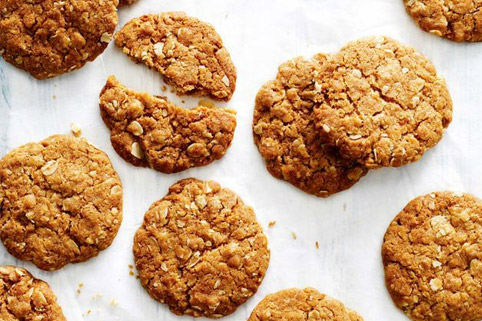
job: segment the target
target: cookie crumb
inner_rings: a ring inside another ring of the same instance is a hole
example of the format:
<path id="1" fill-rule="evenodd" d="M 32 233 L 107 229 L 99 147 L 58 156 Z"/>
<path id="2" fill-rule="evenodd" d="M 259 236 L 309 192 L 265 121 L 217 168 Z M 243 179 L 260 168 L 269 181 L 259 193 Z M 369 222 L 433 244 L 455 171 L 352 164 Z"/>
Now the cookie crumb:
<path id="1" fill-rule="evenodd" d="M 294 240 L 297 240 L 297 234 L 294 232 L 291 233 L 291 234 Z"/>
<path id="2" fill-rule="evenodd" d="M 110 305 L 116 307 L 119 305 L 117 300 L 113 299 L 110 301 Z"/>
<path id="3" fill-rule="evenodd" d="M 82 133 L 81 128 L 75 123 L 71 123 L 70 126 L 72 134 L 76 137 L 80 137 Z"/>
<path id="4" fill-rule="evenodd" d="M 276 223 L 276 221 L 270 221 L 268 225 L 269 228 L 274 227 Z"/>
<path id="5" fill-rule="evenodd" d="M 315 245 L 316 249 L 319 249 L 319 242 L 317 241 L 316 240 Z"/>
<path id="6" fill-rule="evenodd" d="M 209 108 L 214 108 L 216 107 L 214 103 L 211 101 L 206 99 L 202 99 L 200 100 L 199 100 L 198 104 L 199 106 L 203 106 Z"/>

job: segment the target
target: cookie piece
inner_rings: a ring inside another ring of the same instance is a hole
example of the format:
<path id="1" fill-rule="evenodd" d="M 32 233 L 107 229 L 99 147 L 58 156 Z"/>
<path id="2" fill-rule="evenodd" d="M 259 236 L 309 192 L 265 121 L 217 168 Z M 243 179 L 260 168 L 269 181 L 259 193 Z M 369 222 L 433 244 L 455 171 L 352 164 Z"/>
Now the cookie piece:
<path id="1" fill-rule="evenodd" d="M 146 15 L 130 20 L 115 36 L 115 41 L 117 45 L 123 48 L 123 52 L 136 62 L 141 62 L 162 74 L 166 82 L 174 87 L 178 94 L 192 94 L 211 97 L 215 99 L 229 101 L 234 91 L 236 84 L 236 69 L 232 62 L 229 54 L 220 37 L 212 26 L 195 18 L 189 17 L 184 12 L 169 12 L 156 15 Z"/>
<path id="2" fill-rule="evenodd" d="M 315 289 L 311 288 L 299 289 L 294 288 L 292 289 L 283 290 L 267 296 L 256 306 L 249 318 L 248 321 L 312 321 L 363 321 L 362 317 L 352 310 L 348 309 L 339 301 L 320 293 Z"/>
<path id="3" fill-rule="evenodd" d="M 113 33 L 118 21 L 116 9 L 119 0 L 106 0 L 102 1 L 90 0 L 75 1 L 71 0 L 60 1 L 54 0 L 31 1 L 21 0 L 2 1 L 0 16 L 0 53 L 6 61 L 17 67 L 25 70 L 38 79 L 50 78 L 82 67 L 87 61 L 92 61 L 103 52 L 112 38 Z"/>
<path id="4" fill-rule="evenodd" d="M 136 166 L 147 166 L 165 173 L 172 173 L 182 171 L 192 167 L 203 166 L 222 158 L 231 144 L 236 126 L 235 110 L 208 108 L 200 106 L 193 109 L 184 109 L 176 106 L 162 97 L 151 96 L 146 93 L 138 93 L 128 89 L 111 76 L 108 80 L 100 95 L 100 106 L 102 118 L 111 131 L 111 142 L 117 153 L 127 161 Z"/>
<path id="5" fill-rule="evenodd" d="M 56 302 L 56 297 L 46 282 L 36 279 L 26 270 L 22 268 L 11 266 L 0 266 L 0 319 L 6 321 L 24 320 L 41 321 L 66 321 L 61 308 Z"/>
<path id="6" fill-rule="evenodd" d="M 145 215 L 143 224 L 135 234 L 133 251 L 135 262 L 141 282 L 151 296 L 159 302 L 168 304 L 171 311 L 178 315 L 202 316 L 216 318 L 229 315 L 256 292 L 265 275 L 269 263 L 270 253 L 267 247 L 267 240 L 252 208 L 245 205 L 238 195 L 212 181 L 206 182 L 191 178 L 182 180 L 170 187 L 168 195 L 151 205 Z"/>
<path id="7" fill-rule="evenodd" d="M 398 167 L 418 160 L 424 152 L 438 143 L 452 119 L 452 102 L 444 80 L 438 74 L 430 61 L 414 49 L 391 39 L 379 36 L 367 38 L 349 43 L 339 53 L 334 55 L 330 67 L 329 77 L 325 77 L 320 85 L 327 101 L 315 110 L 317 126 L 326 142 L 339 148 L 340 152 L 344 157 L 358 161 L 369 168 L 378 168 L 382 166 Z"/>
<path id="8" fill-rule="evenodd" d="M 452 192 L 437 192 L 414 199 L 394 218 L 385 235 L 382 251 L 386 284 L 394 303 L 412 319 L 416 321 L 438 321 L 442 320 L 477 321 L 482 319 L 482 202 L 472 195 Z"/>
<path id="9" fill-rule="evenodd" d="M 276 79 L 265 84 L 257 94 L 253 120 L 253 134 L 255 143 L 265 161 L 268 171 L 275 177 L 286 181 L 308 193 L 321 197 L 326 197 L 350 187 L 366 174 L 367 170 L 354 161 L 343 159 L 336 149 L 321 142 L 319 132 L 315 127 L 315 121 L 313 115 L 313 109 L 324 102 L 324 96 L 319 91 L 317 79 L 323 72 L 327 60 L 327 56 L 319 54 L 310 61 L 300 57 L 289 61 L 281 65 Z"/>
<path id="10" fill-rule="evenodd" d="M 0 160 L 0 238 L 9 252 L 17 258 L 32 262 L 40 268 L 46 270 L 56 270 L 69 263 L 81 262 L 95 256 L 111 244 L 119 228 L 122 218 L 122 186 L 118 176 L 113 168 L 107 155 L 83 139 L 56 134 L 38 143 L 30 143 L 14 149 Z"/>
<path id="11" fill-rule="evenodd" d="M 448 39 L 459 42 L 477 42 L 482 41 L 482 1 L 478 0 L 404 0 L 406 10 L 423 30 Z"/>
<path id="12" fill-rule="evenodd" d="M 121 7 L 131 5 L 139 0 L 120 0 L 119 3 L 119 7 Z"/>

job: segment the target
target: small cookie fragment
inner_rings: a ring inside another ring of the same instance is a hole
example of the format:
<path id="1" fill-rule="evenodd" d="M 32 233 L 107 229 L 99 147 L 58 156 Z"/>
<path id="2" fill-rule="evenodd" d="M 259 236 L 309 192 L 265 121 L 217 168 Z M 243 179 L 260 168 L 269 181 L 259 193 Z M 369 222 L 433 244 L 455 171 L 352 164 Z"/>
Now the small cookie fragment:
<path id="1" fill-rule="evenodd" d="M 435 321 L 446 320 L 477 321 L 482 319 L 482 202 L 472 195 L 449 192 L 436 192 L 412 200 L 393 220 L 386 232 L 382 249 L 386 285 L 396 306 L 405 312 L 413 321 Z"/>
<path id="2" fill-rule="evenodd" d="M 423 30 L 438 36 L 443 37 L 456 42 L 478 42 L 482 41 L 482 2 L 478 0 L 403 0 L 407 11 L 419 26 Z"/>
<path id="3" fill-rule="evenodd" d="M 103 52 L 111 38 L 118 21 L 116 8 L 119 0 L 105 0 L 101 1 L 91 0 L 74 1 L 70 0 L 63 1 L 51 0 L 34 1 L 16 0 L 10 0 L 1 2 L 0 9 L 0 52 L 4 59 L 18 68 L 24 69 L 37 79 L 43 79 L 52 77 L 83 67 L 87 61 L 92 61 Z"/>
<path id="4" fill-rule="evenodd" d="M 332 56 L 326 76 L 322 78 L 322 86 L 326 101 L 315 109 L 317 127 L 324 141 L 333 146 L 338 147 L 342 156 L 359 162 L 369 168 L 378 168 L 384 166 L 398 167 L 419 160 L 425 151 L 435 146 L 442 137 L 444 129 L 448 127 L 452 119 L 452 102 L 445 81 L 439 77 L 432 63 L 415 49 L 388 38 L 379 36 L 367 38 L 349 43 L 338 53 Z"/>
<path id="5" fill-rule="evenodd" d="M 343 303 L 324 294 L 319 293 L 316 289 L 311 288 L 299 289 L 294 288 L 292 289 L 283 290 L 267 296 L 256 306 L 247 321 L 363 321 L 363 318 L 354 311 L 345 307 Z"/>
<path id="6" fill-rule="evenodd" d="M 66 321 L 61 308 L 56 302 L 57 298 L 47 283 L 41 280 L 36 279 L 26 270 L 22 268 L 11 266 L 0 266 L 0 320 L 10 321 L 21 320 L 44 321 Z"/>
<path id="7" fill-rule="evenodd" d="M 229 54 L 220 37 L 212 26 L 195 18 L 189 17 L 184 12 L 167 12 L 156 15 L 146 15 L 130 20 L 115 36 L 116 44 L 123 48 L 123 52 L 136 62 L 141 63 L 162 74 L 166 82 L 174 87 L 178 94 L 192 94 L 211 97 L 218 100 L 229 101 L 235 89 L 237 73 Z"/>
<path id="8" fill-rule="evenodd" d="M 136 166 L 150 167 L 164 173 L 172 173 L 182 171 L 192 167 L 204 166 L 223 157 L 231 144 L 236 126 L 235 110 L 208 108 L 200 106 L 192 109 L 184 109 L 176 106 L 162 97 L 153 96 L 128 89 L 111 76 L 104 87 L 100 95 L 100 106 L 102 118 L 111 131 L 111 142 L 118 154 L 130 163 Z"/>
<path id="9" fill-rule="evenodd" d="M 265 160 L 266 167 L 273 176 L 288 182 L 308 193 L 321 197 L 326 197 L 350 187 L 367 173 L 367 169 L 354 161 L 343 159 L 335 148 L 322 143 L 319 133 L 315 126 L 315 121 L 313 115 L 313 109 L 325 101 L 319 85 L 318 79 L 323 73 L 328 58 L 320 53 L 311 60 L 297 58 L 280 65 L 276 80 L 266 83 L 257 94 L 253 120 L 253 137 L 260 153 Z"/>
<path id="10" fill-rule="evenodd" d="M 219 318 L 232 313 L 256 292 L 264 277 L 269 263 L 270 252 L 267 246 L 267 240 L 252 208 L 245 205 L 238 195 L 212 181 L 202 181 L 192 178 L 182 180 L 170 187 L 168 195 L 151 205 L 145 215 L 143 223 L 134 236 L 134 258 L 141 282 L 151 296 L 158 301 L 169 305 L 170 310 L 177 315 L 203 316 L 213 318 Z"/>
<path id="11" fill-rule="evenodd" d="M 121 7 L 131 5 L 138 1 L 139 0 L 120 0 L 119 3 L 119 7 Z"/>
<path id="12" fill-rule="evenodd" d="M 23 260 L 30 261 L 43 270 L 56 270 L 67 264 L 85 261 L 95 256 L 111 244 L 119 228 L 122 218 L 122 185 L 106 154 L 84 140 L 65 135 L 55 135 L 37 143 L 30 143 L 14 149 L 0 160 L 0 238 L 11 255 Z"/>

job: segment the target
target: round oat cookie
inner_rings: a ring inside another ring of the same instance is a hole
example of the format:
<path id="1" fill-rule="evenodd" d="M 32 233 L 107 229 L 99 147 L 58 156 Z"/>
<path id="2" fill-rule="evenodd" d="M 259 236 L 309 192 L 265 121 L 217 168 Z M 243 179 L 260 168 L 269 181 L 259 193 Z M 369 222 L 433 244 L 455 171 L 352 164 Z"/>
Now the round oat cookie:
<path id="1" fill-rule="evenodd" d="M 418 160 L 424 152 L 438 143 L 452 119 L 452 102 L 445 82 L 437 73 L 432 63 L 415 49 L 388 38 L 380 36 L 367 38 L 349 43 L 339 53 L 334 56 L 322 85 L 327 101 L 314 111 L 318 127 L 325 141 L 332 145 L 337 146 L 344 157 L 358 161 L 370 168 L 378 168 L 382 166 L 398 167 Z"/>
<path id="2" fill-rule="evenodd" d="M 118 20 L 116 9 L 119 0 L 67 0 L 63 1 L 51 0 L 37 0 L 33 1 L 19 0 L 1 0 L 0 5 L 0 53 L 6 61 L 17 67 L 25 70 L 38 79 L 50 78 L 82 67 L 88 61 L 92 61 L 102 53 L 111 39 Z"/>
<path id="3" fill-rule="evenodd" d="M 253 134 L 255 143 L 265 162 L 268 171 L 275 177 L 286 181 L 306 192 L 321 197 L 327 197 L 352 186 L 367 172 L 366 168 L 354 161 L 343 159 L 336 149 L 321 142 L 319 133 L 315 126 L 313 114 L 313 109 L 325 101 L 317 80 L 323 72 L 327 57 L 320 54 L 309 60 L 298 58 L 289 61 L 281 65 L 276 79 L 265 84 L 257 94 L 253 120 Z"/>
<path id="4" fill-rule="evenodd" d="M 64 135 L 55 135 L 37 143 L 30 143 L 14 149 L 0 160 L 0 239 L 11 254 L 20 259 L 32 262 L 40 268 L 46 270 L 56 270 L 69 263 L 81 262 L 95 256 L 111 244 L 119 228 L 122 218 L 122 185 L 106 154 L 84 140 Z"/>
<path id="5" fill-rule="evenodd" d="M 386 284 L 394 303 L 412 319 L 416 321 L 482 321 L 482 202 L 472 195 L 452 192 L 437 192 L 414 199 L 394 218 L 385 235 L 382 250 Z"/>
<path id="6" fill-rule="evenodd" d="M 22 268 L 11 266 L 0 266 L 0 320 L 9 321 L 23 320 L 28 321 L 66 321 L 61 308 L 57 303 L 55 295 L 46 282 L 36 279 L 26 270 Z"/>
<path id="7" fill-rule="evenodd" d="M 245 205 L 238 195 L 212 181 L 202 181 L 191 178 L 182 180 L 170 187 L 169 192 L 164 198 L 152 204 L 145 215 L 143 224 L 135 234 L 133 251 L 135 262 L 141 282 L 151 296 L 159 302 L 168 304 L 171 311 L 176 314 L 217 318 L 231 314 L 256 292 L 265 275 L 270 260 L 270 252 L 267 246 L 267 240 L 252 208 Z"/>
<path id="8" fill-rule="evenodd" d="M 174 87 L 178 94 L 191 94 L 205 96 L 209 96 L 214 99 L 228 101 L 234 92 L 236 85 L 237 72 L 229 54 L 216 30 L 209 24 L 188 16 L 183 12 L 167 12 L 154 15 L 144 15 L 127 22 L 124 26 L 115 36 L 115 41 L 132 60 L 145 65 L 163 75 L 165 81 Z"/>
<path id="9" fill-rule="evenodd" d="M 292 289 L 283 290 L 267 296 L 256 306 L 249 318 L 248 321 L 363 321 L 363 318 L 354 311 L 347 308 L 339 301 L 319 292 L 315 289 L 311 288 L 299 289 L 294 288 Z"/>
<path id="10" fill-rule="evenodd" d="M 423 30 L 448 39 L 459 42 L 478 42 L 482 41 L 482 0 L 404 0 L 406 10 Z"/>

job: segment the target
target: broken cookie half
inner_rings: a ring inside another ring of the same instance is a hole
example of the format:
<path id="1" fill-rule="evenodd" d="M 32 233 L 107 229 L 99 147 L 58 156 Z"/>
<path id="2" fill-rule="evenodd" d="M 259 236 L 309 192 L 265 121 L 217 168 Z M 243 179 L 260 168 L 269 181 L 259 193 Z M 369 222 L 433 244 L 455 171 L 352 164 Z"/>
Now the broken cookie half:
<path id="1" fill-rule="evenodd" d="M 188 16 L 182 12 L 168 12 L 154 15 L 146 15 L 130 20 L 115 36 L 115 42 L 130 58 L 138 63 L 142 63 L 163 75 L 165 81 L 173 87 L 178 94 L 192 94 L 200 96 L 208 96 L 214 99 L 229 101 L 235 89 L 237 74 L 229 54 L 216 30 L 209 24 Z"/>
<path id="2" fill-rule="evenodd" d="M 111 132 L 111 141 L 114 148 L 121 157 L 135 166 L 149 167 L 164 173 L 175 173 L 194 167 L 207 165 L 224 156 L 232 141 L 236 124 L 235 110 L 209 108 L 200 106 L 192 109 L 185 109 L 178 107 L 164 98 L 152 96 L 146 93 L 139 93 L 124 87 L 114 76 L 110 76 L 100 95 L 100 108 L 102 117 Z"/>

